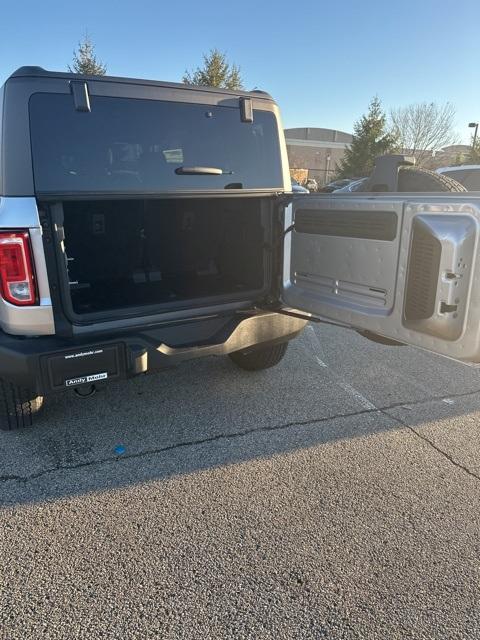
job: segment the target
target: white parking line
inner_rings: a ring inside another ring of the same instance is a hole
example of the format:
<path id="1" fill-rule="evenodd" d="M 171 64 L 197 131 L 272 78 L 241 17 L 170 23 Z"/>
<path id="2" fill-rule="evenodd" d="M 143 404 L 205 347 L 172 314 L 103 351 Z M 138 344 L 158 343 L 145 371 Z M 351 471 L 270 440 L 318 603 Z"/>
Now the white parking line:
<path id="1" fill-rule="evenodd" d="M 340 387 L 359 402 L 364 409 L 369 410 L 377 410 L 377 407 L 371 402 L 360 392 L 348 383 L 340 379 L 337 373 L 330 368 L 329 371 Z M 314 351 L 320 352 L 323 357 L 323 351 L 321 342 L 312 326 L 308 324 L 307 331 L 308 340 L 312 349 L 313 355 L 318 365 L 324 368 L 328 368 L 328 366 Z"/>
<path id="2" fill-rule="evenodd" d="M 339 386 L 351 395 L 357 400 L 358 400 L 362 407 L 368 410 L 375 410 L 378 408 L 374 404 L 370 402 L 367 398 L 352 386 L 347 383 L 342 381 L 338 381 Z"/>
<path id="3" fill-rule="evenodd" d="M 314 352 L 320 352 L 323 356 L 323 351 L 321 343 L 318 337 L 315 332 L 314 328 L 310 324 L 307 327 L 307 337 L 311 347 L 315 359 L 320 366 L 325 368 L 329 366 L 322 360 L 320 356 Z"/>

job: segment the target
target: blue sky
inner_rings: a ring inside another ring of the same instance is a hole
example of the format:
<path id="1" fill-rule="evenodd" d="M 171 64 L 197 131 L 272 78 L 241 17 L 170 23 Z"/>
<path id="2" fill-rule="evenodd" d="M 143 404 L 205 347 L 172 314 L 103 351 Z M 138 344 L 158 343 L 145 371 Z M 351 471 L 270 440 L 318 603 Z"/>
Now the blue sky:
<path id="1" fill-rule="evenodd" d="M 215 46 L 226 52 L 229 59 L 241 65 L 246 88 L 263 88 L 273 95 L 281 107 L 285 126 L 321 126 L 351 131 L 353 123 L 366 109 L 372 96 L 378 93 L 386 109 L 420 101 L 452 102 L 457 108 L 457 130 L 462 141 L 469 141 L 468 121 L 480 120 L 480 31 L 479 26 L 480 8 L 477 0 L 458 0 L 446 3 L 440 0 L 346 1 L 266 2 L 246 0 L 239 2 L 162 1 L 84 0 L 80 2 L 49 0 L 45 2 L 19 0 L 2 4 L 2 35 L 0 39 L 0 82 L 22 64 L 36 64 L 52 70 L 62 70 L 71 62 L 72 51 L 87 28 L 100 58 L 106 62 L 110 74 L 179 81 L 184 71 L 201 62 L 202 53 Z"/>

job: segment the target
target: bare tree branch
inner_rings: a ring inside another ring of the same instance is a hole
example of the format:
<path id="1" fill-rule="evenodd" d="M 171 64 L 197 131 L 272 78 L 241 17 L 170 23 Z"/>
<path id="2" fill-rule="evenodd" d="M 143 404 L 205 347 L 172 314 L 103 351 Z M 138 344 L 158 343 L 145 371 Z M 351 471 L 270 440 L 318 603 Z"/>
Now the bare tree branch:
<path id="1" fill-rule="evenodd" d="M 451 103 L 442 104 L 423 102 L 396 109 L 392 109 L 390 113 L 391 128 L 398 141 L 399 151 L 416 157 L 417 164 L 421 165 L 436 151 L 446 146 L 457 142 L 457 137 L 454 130 L 455 108 Z"/>

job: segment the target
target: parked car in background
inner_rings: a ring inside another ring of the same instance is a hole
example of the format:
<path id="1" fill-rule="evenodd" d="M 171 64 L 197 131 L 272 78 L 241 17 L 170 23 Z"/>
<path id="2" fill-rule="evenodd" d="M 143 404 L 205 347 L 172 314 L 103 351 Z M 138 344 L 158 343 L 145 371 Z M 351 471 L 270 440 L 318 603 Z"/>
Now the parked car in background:
<path id="1" fill-rule="evenodd" d="M 480 191 L 480 165 L 460 165 L 456 166 L 442 167 L 437 169 L 436 172 L 454 179 L 465 187 L 469 191 Z"/>
<path id="2" fill-rule="evenodd" d="M 319 192 L 329 193 L 337 190 L 346 186 L 352 182 L 352 179 L 338 179 L 340 180 L 335 180 L 319 188 Z"/>
<path id="3" fill-rule="evenodd" d="M 295 193 L 309 193 L 309 190 L 304 187 L 298 183 L 298 181 L 293 178 L 291 180 L 292 188 L 292 192 Z"/>
<path id="4" fill-rule="evenodd" d="M 364 190 L 365 185 L 369 178 L 362 178 L 357 180 L 349 180 L 347 184 L 340 188 L 334 190 L 335 193 L 346 193 L 360 191 Z"/>

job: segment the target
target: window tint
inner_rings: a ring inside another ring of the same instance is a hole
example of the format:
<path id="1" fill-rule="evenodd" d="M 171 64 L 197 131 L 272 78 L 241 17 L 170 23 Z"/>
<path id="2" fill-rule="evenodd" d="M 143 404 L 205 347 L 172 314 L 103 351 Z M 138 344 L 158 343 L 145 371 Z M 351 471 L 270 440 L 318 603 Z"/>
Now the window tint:
<path id="1" fill-rule="evenodd" d="M 239 108 L 172 102 L 91 96 L 91 112 L 75 111 L 72 96 L 65 94 L 34 94 L 30 100 L 30 116 L 35 184 L 37 192 L 126 192 L 149 193 L 167 190 L 242 188 L 278 188 L 282 186 L 282 174 L 276 118 L 272 112 L 254 110 L 254 123 L 241 122 Z M 211 167 L 223 169 L 224 175 L 176 175 L 175 168 L 182 167 Z"/>
<path id="2" fill-rule="evenodd" d="M 443 173 L 448 176 L 461 183 L 467 190 L 472 191 L 480 191 L 480 169 L 467 169 L 463 170 L 454 170 Z"/>

